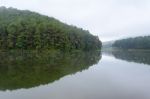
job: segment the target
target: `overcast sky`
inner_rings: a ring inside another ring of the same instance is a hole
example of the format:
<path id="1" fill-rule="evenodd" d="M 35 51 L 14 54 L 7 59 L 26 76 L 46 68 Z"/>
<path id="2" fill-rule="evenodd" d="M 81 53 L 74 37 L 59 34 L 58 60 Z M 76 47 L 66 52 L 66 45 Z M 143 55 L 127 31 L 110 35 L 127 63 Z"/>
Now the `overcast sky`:
<path id="1" fill-rule="evenodd" d="M 93 35 L 98 35 L 101 40 L 103 41 L 107 41 L 126 37 L 130 37 L 144 35 L 150 35 L 150 0 L 0 0 L 0 6 L 12 7 L 20 9 L 27 9 L 29 10 L 38 12 L 42 14 L 54 17 L 68 24 L 75 25 L 90 31 Z"/>

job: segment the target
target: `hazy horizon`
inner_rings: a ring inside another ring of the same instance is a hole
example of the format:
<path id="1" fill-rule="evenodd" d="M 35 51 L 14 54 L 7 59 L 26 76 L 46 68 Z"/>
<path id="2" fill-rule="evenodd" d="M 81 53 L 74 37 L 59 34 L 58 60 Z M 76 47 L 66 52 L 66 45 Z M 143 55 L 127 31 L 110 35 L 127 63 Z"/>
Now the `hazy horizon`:
<path id="1" fill-rule="evenodd" d="M 16 8 L 22 10 L 28 10 L 40 13 L 41 14 L 56 18 L 57 19 L 70 25 L 74 25 L 90 31 L 90 33 L 94 34 L 99 36 L 100 40 L 104 41 L 102 42 L 118 39 L 130 37 L 141 36 L 150 35 L 150 27 L 149 29 L 150 21 L 150 1 L 148 0 L 91 0 L 93 1 L 85 0 L 41 0 L 24 1 L 16 0 L 11 1 L 7 0 L 0 0 L 0 6 L 11 7 Z"/>

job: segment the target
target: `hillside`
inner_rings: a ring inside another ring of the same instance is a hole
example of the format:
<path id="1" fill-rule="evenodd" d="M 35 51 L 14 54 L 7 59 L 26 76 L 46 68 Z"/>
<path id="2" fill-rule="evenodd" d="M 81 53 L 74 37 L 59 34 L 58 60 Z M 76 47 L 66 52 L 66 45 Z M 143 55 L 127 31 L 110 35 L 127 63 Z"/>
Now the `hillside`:
<path id="1" fill-rule="evenodd" d="M 130 38 L 126 39 L 118 40 L 114 42 L 113 47 L 115 47 L 125 49 L 150 49 L 150 36 L 139 36 L 141 37 Z"/>
<path id="2" fill-rule="evenodd" d="M 12 8 L 10 8 L 0 7 L 0 49 L 58 49 L 66 51 L 71 50 L 93 50 L 100 49 L 101 47 L 101 42 L 98 38 L 97 36 L 94 36 L 87 31 L 77 27 L 68 25 L 64 23 L 63 23 L 58 20 L 54 18 L 38 14 L 38 13 L 33 12 L 26 10 L 19 10 Z"/>
<path id="3" fill-rule="evenodd" d="M 112 46 L 114 42 L 115 41 L 108 41 L 106 42 L 102 42 L 102 47 L 104 48 L 108 48 L 112 47 Z"/>

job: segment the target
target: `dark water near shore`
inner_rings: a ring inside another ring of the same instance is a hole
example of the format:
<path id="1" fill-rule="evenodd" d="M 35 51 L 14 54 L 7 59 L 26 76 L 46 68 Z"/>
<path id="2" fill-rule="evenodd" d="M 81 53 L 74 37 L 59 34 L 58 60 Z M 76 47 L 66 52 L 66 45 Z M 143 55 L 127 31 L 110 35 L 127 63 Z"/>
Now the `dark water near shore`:
<path id="1" fill-rule="evenodd" d="M 10 52 L 0 52 L 0 99 L 150 99 L 150 52 L 146 51 L 123 51 L 103 52 L 105 53 L 97 52 L 74 52 L 70 53 L 52 52 L 20 51 L 14 51 Z"/>

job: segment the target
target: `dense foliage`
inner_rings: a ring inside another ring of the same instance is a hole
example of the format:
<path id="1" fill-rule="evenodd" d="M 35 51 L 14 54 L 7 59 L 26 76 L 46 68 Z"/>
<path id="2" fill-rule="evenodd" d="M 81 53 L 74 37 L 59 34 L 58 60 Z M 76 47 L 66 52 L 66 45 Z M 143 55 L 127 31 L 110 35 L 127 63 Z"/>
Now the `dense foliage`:
<path id="1" fill-rule="evenodd" d="M 142 37 L 138 37 L 125 39 L 115 41 L 113 45 L 113 47 L 121 48 L 126 49 L 150 49 L 150 36 L 146 36 Z"/>
<path id="2" fill-rule="evenodd" d="M 97 36 L 94 36 L 90 34 L 87 30 L 83 30 L 83 29 L 68 25 L 59 21 L 54 18 L 38 14 L 39 13 L 32 12 L 25 10 L 19 10 L 12 8 L 10 8 L 0 7 L 0 49 L 51 49 L 70 50 L 74 49 L 85 50 L 101 49 L 101 43 L 98 38 Z"/>

